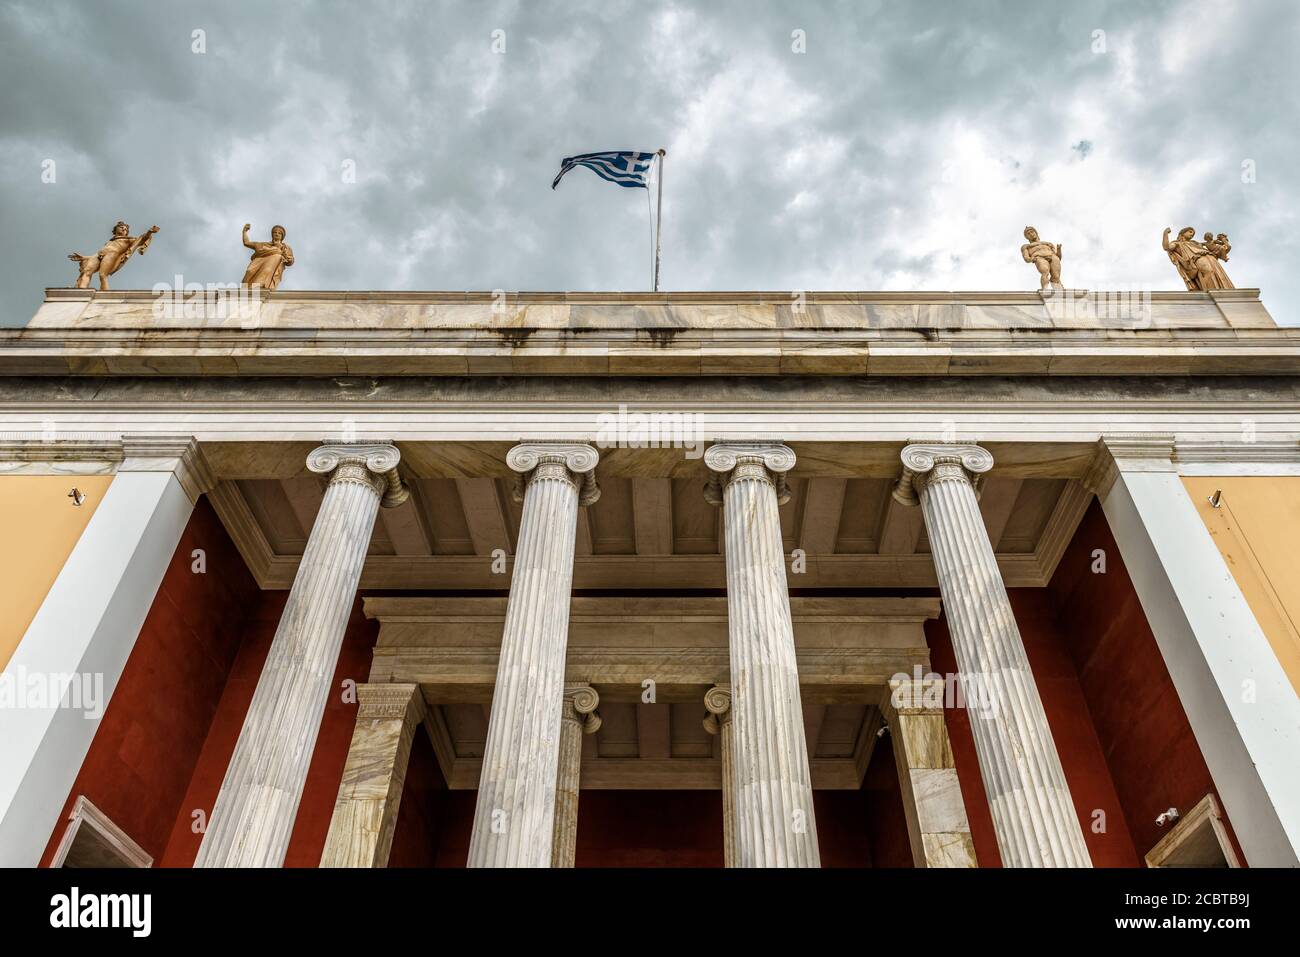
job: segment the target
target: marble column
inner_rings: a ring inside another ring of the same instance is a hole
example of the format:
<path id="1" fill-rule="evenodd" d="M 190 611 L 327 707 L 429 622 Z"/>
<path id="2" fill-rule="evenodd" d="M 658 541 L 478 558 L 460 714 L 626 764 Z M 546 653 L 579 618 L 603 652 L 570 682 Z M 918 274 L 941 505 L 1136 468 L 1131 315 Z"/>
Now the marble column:
<path id="1" fill-rule="evenodd" d="M 469 867 L 546 867 L 551 866 L 562 710 L 557 706 L 563 691 L 578 507 L 595 502 L 600 495 L 593 476 L 599 453 L 589 445 L 530 441 L 513 447 L 507 455 L 507 465 L 521 476 L 515 493 L 523 508 L 468 857 Z"/>
<path id="2" fill-rule="evenodd" d="M 599 703 L 599 696 L 593 688 L 583 683 L 565 686 L 562 699 L 560 741 L 556 789 L 556 802 L 551 867 L 571 869 L 575 865 L 577 828 L 583 734 L 594 734 L 601 727 L 601 719 L 596 709 Z"/>
<path id="3" fill-rule="evenodd" d="M 417 684 L 360 684 L 357 686 L 358 715 L 321 861 L 320 867 L 387 867 L 412 746 L 425 714 L 424 698 Z"/>
<path id="4" fill-rule="evenodd" d="M 719 751 L 721 766 L 723 809 L 724 867 L 736 867 L 735 783 L 733 758 L 731 695 L 729 686 L 720 685 L 712 688 L 705 695 L 705 706 L 708 713 L 703 723 L 706 732 L 719 737 Z"/>
<path id="5" fill-rule="evenodd" d="M 379 507 L 400 505 L 409 494 L 396 472 L 400 452 L 389 444 L 326 444 L 311 451 L 306 466 L 313 472 L 330 476 L 314 525 L 216 801 L 195 862 L 195 867 L 282 866 L 285 856 L 338 657 Z"/>
<path id="6" fill-rule="evenodd" d="M 793 451 L 776 442 L 737 442 L 712 445 L 705 454 L 705 464 L 714 473 L 705 491 L 707 501 L 723 507 L 728 596 L 728 620 L 733 724 L 732 761 L 735 797 L 735 864 L 739 867 L 818 867 L 819 856 L 778 506 L 789 498 L 784 475 L 796 463 Z"/>
<path id="7" fill-rule="evenodd" d="M 889 728 L 915 867 L 978 867 L 969 825 L 944 718 L 945 683 L 937 676 L 931 679 L 893 679 L 889 686 L 890 693 L 881 707 Z"/>
<path id="8" fill-rule="evenodd" d="M 1091 867 L 1089 854 L 1042 704 L 978 504 L 975 482 L 993 466 L 992 456 L 978 445 L 912 444 L 902 450 L 904 471 L 893 497 L 902 504 L 921 505 L 985 788 L 1004 866 Z"/>

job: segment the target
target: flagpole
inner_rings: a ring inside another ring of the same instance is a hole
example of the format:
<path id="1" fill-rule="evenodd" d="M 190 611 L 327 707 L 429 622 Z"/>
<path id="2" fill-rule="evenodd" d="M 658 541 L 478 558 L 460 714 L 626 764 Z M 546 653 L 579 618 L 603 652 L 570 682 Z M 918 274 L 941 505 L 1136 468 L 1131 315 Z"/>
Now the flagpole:
<path id="1" fill-rule="evenodd" d="M 655 255 L 653 277 L 653 291 L 657 293 L 659 282 L 660 246 L 662 208 L 662 192 L 663 166 L 666 150 L 662 148 L 658 150 L 657 203 L 655 226 Z"/>

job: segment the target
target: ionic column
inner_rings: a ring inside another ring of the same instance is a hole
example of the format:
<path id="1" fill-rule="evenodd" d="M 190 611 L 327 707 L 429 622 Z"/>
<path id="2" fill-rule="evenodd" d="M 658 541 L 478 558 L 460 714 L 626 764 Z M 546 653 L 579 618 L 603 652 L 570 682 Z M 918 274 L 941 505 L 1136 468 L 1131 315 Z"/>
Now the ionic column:
<path id="1" fill-rule="evenodd" d="M 283 864 L 332 679 L 380 504 L 396 507 L 410 494 L 397 475 L 398 450 L 390 444 L 329 444 L 314 449 L 307 458 L 307 468 L 330 479 L 196 859 L 195 867 L 277 867 Z"/>
<path id="2" fill-rule="evenodd" d="M 704 700 L 708 713 L 703 723 L 704 728 L 709 734 L 718 736 L 722 779 L 724 853 L 724 867 L 736 867 L 735 785 L 733 758 L 731 694 L 728 685 L 712 687 L 706 694 Z"/>
<path id="3" fill-rule="evenodd" d="M 424 698 L 417 684 L 357 684 L 358 714 L 320 865 L 324 867 L 387 867 L 413 741 L 425 714 Z"/>
<path id="4" fill-rule="evenodd" d="M 915 867 L 974 868 L 978 865 L 944 718 L 944 681 L 936 676 L 930 680 L 897 679 L 889 681 L 890 694 L 881 708 L 889 726 Z"/>
<path id="5" fill-rule="evenodd" d="M 600 698 L 593 688 L 584 684 L 566 685 L 562 699 L 560 740 L 556 789 L 556 800 L 551 867 L 571 869 L 575 865 L 578 811 L 582 750 L 582 735 L 596 733 L 601 725 L 601 719 L 596 710 Z"/>
<path id="6" fill-rule="evenodd" d="M 723 506 L 728 595 L 728 618 L 733 724 L 732 760 L 735 798 L 735 864 L 739 867 L 818 867 L 819 857 L 778 508 L 789 497 L 784 474 L 796 463 L 793 451 L 778 442 L 722 443 L 708 449 L 704 462 L 715 473 L 706 489 L 706 500 Z"/>
<path id="7" fill-rule="evenodd" d="M 921 504 L 981 770 L 1004 866 L 1087 867 L 1091 862 L 1054 742 L 979 508 L 974 481 L 993 466 L 992 455 L 976 445 L 913 444 L 902 450 L 904 473 L 893 495 L 901 504 Z"/>
<path id="8" fill-rule="evenodd" d="M 515 494 L 524 503 L 468 858 L 470 867 L 546 867 L 551 866 L 561 715 L 558 705 L 563 689 L 578 506 L 594 503 L 600 495 L 593 476 L 599 453 L 588 445 L 539 442 L 516 445 L 507 455 L 507 465 L 522 475 Z"/>

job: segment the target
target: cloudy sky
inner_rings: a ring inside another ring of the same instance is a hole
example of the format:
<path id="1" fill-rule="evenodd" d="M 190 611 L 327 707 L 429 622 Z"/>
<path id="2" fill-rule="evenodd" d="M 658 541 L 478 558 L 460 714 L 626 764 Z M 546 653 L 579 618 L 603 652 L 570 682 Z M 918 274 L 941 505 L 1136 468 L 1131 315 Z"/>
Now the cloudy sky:
<path id="1" fill-rule="evenodd" d="M 605 149 L 666 149 L 662 284 L 665 289 L 1036 289 L 1038 275 L 1017 255 L 1026 223 L 1062 245 L 1068 286 L 1182 288 L 1159 242 L 1165 225 L 1229 233 L 1234 247 L 1227 269 L 1237 286 L 1258 286 L 1279 321 L 1300 324 L 1300 3 L 1290 0 L 1155 2 L 732 2 L 252 2 L 0 0 L 0 325 L 23 325 L 46 287 L 73 284 L 68 252 L 94 253 L 117 220 L 162 227 L 146 257 L 133 259 L 113 281 L 118 288 L 147 288 L 180 273 L 190 282 L 238 281 L 247 260 L 239 230 L 248 221 L 257 239 L 282 222 L 297 256 L 283 289 L 648 289 L 650 257 L 646 196 L 575 170 L 554 193 L 548 187 L 563 155 Z"/>

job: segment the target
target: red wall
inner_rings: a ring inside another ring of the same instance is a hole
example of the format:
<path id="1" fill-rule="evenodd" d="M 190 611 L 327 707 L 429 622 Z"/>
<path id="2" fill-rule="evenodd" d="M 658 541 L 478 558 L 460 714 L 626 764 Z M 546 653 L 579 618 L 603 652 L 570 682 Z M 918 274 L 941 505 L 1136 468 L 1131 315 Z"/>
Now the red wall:
<path id="1" fill-rule="evenodd" d="M 175 816 L 162 866 L 191 867 L 203 835 L 192 830 L 193 810 L 202 809 L 209 817 L 287 598 L 287 592 L 267 592 L 251 618 L 199 758 L 179 813 Z M 373 649 L 378 623 L 364 619 L 358 597 L 349 622 L 314 751 L 285 862 L 288 867 L 318 867 L 355 723 L 356 703 L 343 701 L 343 680 L 366 681 Z"/>
<path id="2" fill-rule="evenodd" d="M 1011 589 L 1009 595 L 1092 859 L 1095 866 L 1142 866 L 1145 853 L 1164 835 L 1154 818 L 1169 805 L 1186 811 L 1214 787 L 1102 511 L 1094 501 L 1046 589 Z M 976 758 L 968 714 L 962 709 L 949 709 L 946 717 L 976 850 L 981 866 L 999 866 L 1000 858 Z M 934 671 L 955 673 L 956 665 L 945 620 L 926 623 Z M 1091 569 L 1094 549 L 1106 552 L 1106 573 L 1094 574 Z M 1104 811 L 1105 833 L 1093 830 L 1096 810 Z"/>
<path id="3" fill-rule="evenodd" d="M 442 800 L 448 793 L 428 736 L 422 728 L 418 728 L 414 737 L 389 859 L 388 867 L 435 867 L 445 815 L 440 813 Z"/>
<path id="4" fill-rule="evenodd" d="M 1049 597 L 1043 589 L 1010 589 L 1009 595 L 1025 647 L 1094 866 L 1137 866 L 1138 861 L 1122 808 L 1109 772 L 1102 746 L 1092 725 L 1085 698 L 1058 626 Z M 946 717 L 979 865 L 1000 867 L 1001 861 L 975 752 L 969 715 L 965 709 L 948 709 Z M 956 673 L 956 664 L 945 619 L 926 623 L 933 669 L 940 674 Z M 1094 810 L 1105 812 L 1105 833 L 1093 831 Z"/>
<path id="5" fill-rule="evenodd" d="M 913 867 L 913 859 L 891 737 L 887 734 L 877 739 L 864 779 L 861 792 L 865 803 L 863 818 L 866 839 L 871 855 L 871 865 L 875 867 Z M 822 856 L 825 864 L 826 852 L 819 807 L 819 838 L 822 842 Z"/>
<path id="6" fill-rule="evenodd" d="M 185 529 L 47 847 L 42 863 L 47 866 L 62 836 L 73 801 L 83 793 L 159 862 L 162 857 L 242 638 L 249 609 L 257 607 L 260 591 L 205 497 L 198 504 Z M 206 574 L 191 572 L 191 551 L 202 548 L 206 554 Z"/>
<path id="7" fill-rule="evenodd" d="M 1213 789 L 1212 780 L 1101 508 L 1093 502 L 1047 589 L 1098 739 L 1109 764 L 1111 777 L 1140 858 L 1166 833 L 1154 823 L 1157 815 L 1172 805 L 1185 812 Z M 1100 549 L 1105 553 L 1106 573 L 1093 573 L 1093 551 Z"/>
<path id="8" fill-rule="evenodd" d="M 206 498 L 202 498 L 189 521 L 49 841 L 42 863 L 48 864 L 62 836 L 73 801 L 83 793 L 154 857 L 155 866 L 191 866 L 203 835 L 192 830 L 193 810 L 202 809 L 209 816 L 288 593 L 260 591 Z M 339 687 L 344 678 L 365 681 L 378 625 L 361 616 L 359 598 L 350 620 L 286 860 L 288 866 L 318 865 L 354 724 L 356 705 L 343 702 Z M 206 551 L 206 574 L 191 572 L 192 550 Z"/>
<path id="9" fill-rule="evenodd" d="M 202 837 L 191 830 L 194 809 L 210 813 L 287 596 L 259 590 L 205 498 L 187 526 L 45 852 L 45 864 L 55 850 L 75 796 L 85 794 L 163 866 L 191 866 Z M 1047 589 L 1015 589 L 1009 594 L 1095 865 L 1133 867 L 1162 835 L 1153 818 L 1170 805 L 1186 810 L 1214 787 L 1103 515 L 1093 504 Z M 578 866 L 720 866 L 722 858 L 720 792 L 585 791 L 580 798 Z M 860 792 L 815 792 L 819 841 L 825 866 L 910 866 L 911 857 L 888 737 L 880 739 Z M 363 618 L 359 598 L 348 627 L 286 861 L 288 866 L 315 866 L 319 861 L 355 720 L 356 705 L 342 700 L 344 679 L 366 680 L 378 625 Z M 474 791 L 447 791 L 424 734 L 416 737 L 392 853 L 392 866 L 464 866 L 473 816 Z M 946 717 L 977 854 L 983 866 L 998 866 L 999 858 L 965 710 L 950 709 Z M 944 620 L 926 624 L 934 671 L 957 670 Z M 206 550 L 207 574 L 191 573 L 191 551 Z M 1093 549 L 1106 552 L 1107 573 L 1092 574 Z M 1106 832 L 1092 830 L 1093 811 L 1105 811 Z"/>

